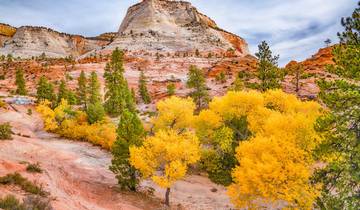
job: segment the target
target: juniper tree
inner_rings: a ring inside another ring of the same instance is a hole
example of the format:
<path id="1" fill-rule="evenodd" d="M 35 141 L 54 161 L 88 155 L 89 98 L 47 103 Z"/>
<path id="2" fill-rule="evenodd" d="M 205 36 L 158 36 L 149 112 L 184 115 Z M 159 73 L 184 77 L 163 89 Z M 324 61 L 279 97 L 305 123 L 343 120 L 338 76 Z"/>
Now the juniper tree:
<path id="1" fill-rule="evenodd" d="M 318 120 L 317 129 L 323 134 L 324 140 L 318 150 L 319 157 L 331 157 L 331 159 L 324 168 L 318 169 L 314 179 L 322 184 L 322 193 L 317 202 L 319 209 L 359 209 L 360 207 L 360 117 L 360 36 L 360 1 L 358 6 L 351 17 L 342 19 L 342 25 L 346 28 L 344 32 L 338 34 L 340 41 L 340 45 L 336 46 L 333 52 L 335 64 L 327 69 L 341 78 L 334 81 L 328 81 L 322 80 L 318 83 L 321 90 L 319 96 L 323 103 L 331 110 L 329 114 L 323 117 Z"/>
<path id="2" fill-rule="evenodd" d="M 56 100 L 56 96 L 54 92 L 54 88 L 52 83 L 49 82 L 45 76 L 41 76 L 37 85 L 37 101 L 40 102 L 44 100 L 49 100 L 47 101 L 53 102 Z"/>
<path id="3" fill-rule="evenodd" d="M 16 80 L 15 82 L 17 87 L 16 92 L 16 94 L 21 95 L 27 95 L 26 84 L 25 85 L 24 73 L 22 69 L 20 68 L 18 68 L 16 72 Z"/>
<path id="4" fill-rule="evenodd" d="M 106 86 L 105 101 L 104 106 L 107 113 L 115 117 L 119 116 L 127 108 L 130 112 L 135 110 L 134 100 L 128 86 L 127 80 L 125 78 L 123 74 L 124 73 L 123 60 L 124 53 L 117 48 L 113 52 L 111 57 L 111 61 L 106 64 L 104 76 L 105 78 Z"/>
<path id="5" fill-rule="evenodd" d="M 83 105 L 86 110 L 87 104 L 87 79 L 85 74 L 82 70 L 78 79 L 77 95 L 77 99 L 78 105 Z"/>
<path id="6" fill-rule="evenodd" d="M 208 93 L 208 89 L 206 85 L 206 81 L 205 76 L 202 70 L 195 66 L 190 66 L 189 73 L 188 71 L 188 76 L 187 87 L 192 89 L 192 91 L 190 95 L 193 99 L 197 107 L 197 111 L 207 106 L 210 99 Z"/>
<path id="7" fill-rule="evenodd" d="M 148 91 L 147 86 L 147 82 L 146 78 L 147 79 L 143 71 L 141 71 L 140 74 L 139 80 L 139 84 L 138 91 L 139 89 L 139 94 L 141 97 L 142 101 L 146 104 L 147 104 L 151 103 L 151 99 L 149 94 Z"/>
<path id="8" fill-rule="evenodd" d="M 265 91 L 269 89 L 276 89 L 281 87 L 280 80 L 281 82 L 281 74 L 278 67 L 278 62 L 279 56 L 273 56 L 269 46 L 266 42 L 267 41 L 263 41 L 258 47 L 258 52 L 255 54 L 258 59 L 257 72 L 257 76 L 260 82 L 259 88 L 263 91 Z"/>
<path id="9" fill-rule="evenodd" d="M 110 169 L 115 174 L 119 184 L 122 189 L 127 190 L 135 191 L 139 183 L 139 177 L 137 171 L 134 167 L 130 165 L 129 160 L 130 155 L 129 150 L 129 146 L 141 146 L 143 139 L 145 135 L 144 129 L 141 122 L 136 113 L 130 111 L 125 109 L 120 117 L 118 126 L 117 131 L 117 138 L 114 144 L 112 149 L 112 153 L 113 157 L 112 162 Z"/>

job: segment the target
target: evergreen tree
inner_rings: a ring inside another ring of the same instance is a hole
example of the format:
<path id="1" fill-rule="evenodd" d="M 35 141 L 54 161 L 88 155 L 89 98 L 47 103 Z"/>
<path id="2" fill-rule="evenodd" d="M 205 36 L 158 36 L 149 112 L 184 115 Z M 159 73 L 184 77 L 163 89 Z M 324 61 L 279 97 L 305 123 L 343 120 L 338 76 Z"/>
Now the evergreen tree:
<path id="1" fill-rule="evenodd" d="M 139 94 L 141 97 L 144 103 L 147 104 L 151 103 L 151 99 L 149 93 L 148 94 L 147 83 L 146 78 L 143 71 L 141 71 L 139 79 Z"/>
<path id="2" fill-rule="evenodd" d="M 101 122 L 104 118 L 105 116 L 105 112 L 104 107 L 103 107 L 101 98 L 102 98 L 100 91 L 100 84 L 98 80 L 97 74 L 95 72 L 91 72 L 90 80 L 88 86 L 88 99 L 86 112 L 88 117 L 88 121 L 91 125 L 97 122 Z"/>
<path id="3" fill-rule="evenodd" d="M 65 80 L 61 80 L 60 84 L 59 85 L 57 97 L 57 104 L 61 104 L 60 103 L 62 99 L 68 100 L 66 101 L 71 105 L 77 104 L 76 103 L 76 97 L 74 93 L 70 90 L 67 87 Z"/>
<path id="4" fill-rule="evenodd" d="M 100 91 L 100 84 L 96 73 L 94 72 L 92 72 L 90 76 L 89 87 L 88 86 L 89 98 L 88 103 L 90 104 L 101 103 L 102 101 L 102 97 Z"/>
<path id="5" fill-rule="evenodd" d="M 53 102 L 56 100 L 56 96 L 54 92 L 54 88 L 52 83 L 49 82 L 45 76 L 41 76 L 41 77 L 37 85 L 37 101 L 40 102 L 44 100 L 49 100 L 47 101 Z"/>
<path id="6" fill-rule="evenodd" d="M 351 17 L 341 20 L 345 30 L 343 33 L 339 33 L 340 45 L 336 46 L 333 52 L 335 64 L 327 69 L 332 73 L 336 74 L 341 78 L 334 81 L 329 81 L 321 80 L 319 84 L 321 91 L 319 95 L 321 99 L 332 112 L 318 120 L 317 129 L 323 134 L 324 140 L 318 150 L 320 157 L 330 157 L 331 159 L 324 168 L 317 170 L 315 180 L 321 183 L 323 188 L 321 196 L 317 202 L 319 209 L 360 209 L 360 201 L 359 197 L 360 193 L 360 86 L 359 84 L 360 78 L 360 1 L 358 6 Z"/>
<path id="7" fill-rule="evenodd" d="M 24 73 L 22 69 L 20 67 L 18 70 L 17 68 L 16 75 L 16 80 L 15 82 L 17 87 L 16 92 L 16 94 L 21 95 L 27 95 L 27 91 L 25 86 L 26 84 L 25 85 Z"/>
<path id="8" fill-rule="evenodd" d="M 190 66 L 189 72 L 188 75 L 187 87 L 193 89 L 193 90 L 190 94 L 190 95 L 193 99 L 197 107 L 197 111 L 207 106 L 210 99 L 208 93 L 208 89 L 206 85 L 206 80 L 203 71 L 195 66 Z"/>
<path id="9" fill-rule="evenodd" d="M 86 111 L 88 119 L 88 122 L 91 124 L 93 124 L 97 122 L 101 122 L 105 117 L 105 111 L 103 106 L 100 101 L 93 103 L 89 103 L 87 108 Z"/>
<path id="10" fill-rule="evenodd" d="M 144 129 L 141 122 L 136 113 L 130 111 L 125 109 L 120 117 L 119 124 L 117 130 L 117 138 L 112 149 L 113 158 L 112 161 L 112 166 L 111 164 L 110 169 L 114 174 L 115 172 L 117 180 L 122 189 L 127 190 L 135 191 L 139 183 L 139 179 L 137 171 L 134 167 L 130 165 L 129 160 L 130 155 L 129 150 L 129 146 L 138 146 L 142 145 L 143 138 L 145 135 Z"/>
<path id="11" fill-rule="evenodd" d="M 111 61 L 106 65 L 104 74 L 106 85 L 105 102 L 104 106 L 107 113 L 115 117 L 118 116 L 126 109 L 130 111 L 135 111 L 134 100 L 128 86 L 127 80 L 124 78 L 123 57 L 124 56 L 123 52 L 116 48 L 113 52 L 111 57 Z"/>
<path id="12" fill-rule="evenodd" d="M 67 100 L 67 96 L 68 92 L 65 81 L 63 80 L 61 80 L 58 90 L 57 99 L 57 104 L 60 104 L 61 100 L 63 99 Z"/>
<path id="13" fill-rule="evenodd" d="M 77 97 L 77 101 L 79 105 L 83 105 L 86 110 L 87 104 L 87 79 L 85 74 L 84 71 L 81 71 L 81 73 L 78 79 Z"/>
<path id="14" fill-rule="evenodd" d="M 304 68 L 303 64 L 299 63 L 297 63 L 295 64 L 290 66 L 288 70 L 289 72 L 290 73 L 294 75 L 293 83 L 295 86 L 295 90 L 297 94 L 300 90 L 301 85 L 300 82 L 301 77 L 304 72 Z"/>
<path id="15" fill-rule="evenodd" d="M 258 79 L 260 80 L 260 86 L 259 88 L 263 91 L 265 91 L 269 89 L 276 89 L 281 87 L 280 81 L 282 76 L 280 73 L 278 66 L 277 67 L 278 63 L 279 56 L 273 56 L 269 46 L 266 42 L 267 41 L 263 41 L 258 47 L 259 49 L 258 53 L 255 54 L 258 59 L 257 74 Z"/>
<path id="16" fill-rule="evenodd" d="M 176 87 L 174 83 L 169 83 L 167 86 L 167 93 L 170 97 L 171 96 L 175 95 L 176 89 Z"/>

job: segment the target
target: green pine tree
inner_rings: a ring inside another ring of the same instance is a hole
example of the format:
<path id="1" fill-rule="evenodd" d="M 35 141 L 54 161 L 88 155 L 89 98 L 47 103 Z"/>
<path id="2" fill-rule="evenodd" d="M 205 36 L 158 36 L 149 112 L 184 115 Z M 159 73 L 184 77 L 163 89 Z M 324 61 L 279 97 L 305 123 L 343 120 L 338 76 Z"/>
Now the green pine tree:
<path id="1" fill-rule="evenodd" d="M 322 80 L 318 83 L 321 90 L 319 96 L 322 101 L 331 111 L 329 114 L 319 119 L 317 125 L 317 130 L 323 133 L 324 140 L 318 149 L 318 155 L 323 156 L 331 156 L 332 160 L 323 168 L 317 170 L 314 177 L 316 181 L 322 184 L 322 193 L 317 201 L 318 209 L 360 209 L 360 113 L 360 26 L 360 1 L 358 6 L 351 17 L 342 19 L 342 23 L 345 29 L 344 33 L 339 33 L 340 45 L 336 46 L 333 52 L 335 64 L 327 69 L 332 73 L 336 74 L 341 78 L 334 81 L 330 81 Z"/>
<path id="2" fill-rule="evenodd" d="M 104 105 L 106 112 L 110 115 L 116 117 L 120 115 L 126 109 L 133 111 L 135 110 L 135 106 L 133 97 L 129 89 L 127 81 L 122 73 L 124 73 L 123 60 L 124 53 L 117 48 L 113 52 L 111 57 L 111 61 L 106 65 L 105 70 L 104 76 L 106 84 L 105 102 Z"/>
<path id="3" fill-rule="evenodd" d="M 190 95 L 193 99 L 197 107 L 197 110 L 199 110 L 206 107 L 207 106 L 210 99 L 208 92 L 208 89 L 206 85 L 206 80 L 203 71 L 195 66 L 190 66 L 189 73 L 188 71 L 188 76 L 187 87 L 193 89 L 193 90 L 190 94 Z"/>
<path id="4" fill-rule="evenodd" d="M 16 92 L 16 94 L 21 95 L 27 95 L 26 84 L 25 85 L 24 73 L 22 69 L 20 68 L 18 68 L 16 72 L 16 80 L 15 82 L 17 87 Z"/>
<path id="5" fill-rule="evenodd" d="M 100 83 L 97 76 L 96 72 L 92 72 L 90 76 L 90 79 L 88 89 L 89 96 L 88 103 L 91 104 L 101 103 L 102 101 L 102 97 L 100 91 Z"/>
<path id="6" fill-rule="evenodd" d="M 269 46 L 266 42 L 267 41 L 263 41 L 258 47 L 259 51 L 255 54 L 258 59 L 257 74 L 257 76 L 260 81 L 259 88 L 263 91 L 265 91 L 269 89 L 276 89 L 281 87 L 281 80 L 282 76 L 278 67 L 278 62 L 279 56 L 273 56 Z"/>
<path id="7" fill-rule="evenodd" d="M 66 82 L 65 80 L 61 80 L 58 88 L 57 101 L 57 105 L 60 104 L 61 100 L 63 99 L 67 100 L 67 102 L 71 105 L 75 105 L 77 101 L 76 102 L 76 97 L 74 93 L 70 90 L 67 87 Z"/>
<path id="8" fill-rule="evenodd" d="M 54 88 L 52 83 L 49 82 L 45 76 L 41 76 L 41 77 L 37 85 L 37 101 L 40 102 L 44 100 L 48 100 L 48 101 L 52 102 L 56 101 L 56 96 L 54 92 Z"/>
<path id="9" fill-rule="evenodd" d="M 173 83 L 169 83 L 167 86 L 167 93 L 170 97 L 171 96 L 175 95 L 176 89 L 176 85 Z"/>
<path id="10" fill-rule="evenodd" d="M 120 117 L 119 124 L 117 130 L 117 138 L 112 149 L 112 153 L 113 157 L 112 162 L 110 169 L 116 176 L 118 183 L 122 189 L 126 190 L 135 191 L 139 183 L 139 175 L 136 169 L 130 165 L 129 160 L 130 155 L 129 152 L 129 146 L 141 146 L 143 139 L 145 135 L 144 129 L 140 119 L 138 118 L 137 114 L 126 109 L 125 109 Z"/>
<path id="11" fill-rule="evenodd" d="M 86 113 L 88 118 L 88 122 L 91 124 L 92 124 L 103 121 L 105 117 L 105 113 L 106 114 L 103 106 L 101 102 L 97 101 L 99 102 L 91 103 L 89 103 L 87 109 L 86 108 Z"/>
<path id="12" fill-rule="evenodd" d="M 82 105 L 86 110 L 87 104 L 87 79 L 85 74 L 84 71 L 81 71 L 81 73 L 78 79 L 77 95 L 77 99 L 78 105 Z"/>
<path id="13" fill-rule="evenodd" d="M 143 71 L 141 71 L 139 79 L 139 94 L 141 97 L 142 101 L 146 104 L 147 104 L 151 103 L 151 99 L 149 94 L 148 91 L 147 86 L 147 82 L 146 77 Z"/>

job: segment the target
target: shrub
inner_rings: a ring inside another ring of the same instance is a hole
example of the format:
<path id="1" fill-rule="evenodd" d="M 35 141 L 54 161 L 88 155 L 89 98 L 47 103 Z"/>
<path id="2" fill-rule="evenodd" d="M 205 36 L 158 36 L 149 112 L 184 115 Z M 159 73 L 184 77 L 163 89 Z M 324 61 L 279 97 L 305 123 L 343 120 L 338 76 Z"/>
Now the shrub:
<path id="1" fill-rule="evenodd" d="M 14 195 L 8 195 L 3 198 L 0 198 L 0 208 L 6 210 L 25 210 L 24 204 L 23 206 Z"/>
<path id="2" fill-rule="evenodd" d="M 112 145 L 116 138 L 116 128 L 114 124 L 105 119 L 101 122 L 97 122 L 93 124 L 89 124 L 87 114 L 81 111 L 73 111 L 71 106 L 67 104 L 66 100 L 62 100 L 64 101 L 54 110 L 50 108 L 48 103 L 41 103 L 36 109 L 41 115 L 44 121 L 45 130 L 53 132 L 58 134 L 66 138 L 82 141 L 87 141 L 95 145 L 98 145 L 105 149 L 110 149 Z"/>
<path id="3" fill-rule="evenodd" d="M 29 108 L 27 111 L 27 114 L 31 116 L 32 114 L 32 109 Z"/>
<path id="4" fill-rule="evenodd" d="M 0 98 L 0 108 L 5 108 L 7 104 L 2 100 Z"/>
<path id="5" fill-rule="evenodd" d="M 4 175 L 6 176 L 0 177 L 0 184 L 5 185 L 9 185 L 11 184 L 19 186 L 23 190 L 26 192 L 37 195 L 43 196 L 47 196 L 49 194 L 43 190 L 42 187 L 35 184 L 23 177 L 18 173 L 16 171 L 15 173 Z"/>
<path id="6" fill-rule="evenodd" d="M 28 172 L 33 173 L 42 173 L 42 169 L 40 167 L 39 163 L 35 163 L 37 164 L 28 164 L 27 168 L 26 169 Z"/>
<path id="7" fill-rule="evenodd" d="M 52 210 L 53 208 L 51 207 L 49 199 L 47 199 L 37 196 L 29 196 L 25 197 L 23 203 L 19 203 L 21 202 L 13 195 L 8 195 L 3 198 L 0 198 L 0 208 L 6 210 Z"/>
<path id="8" fill-rule="evenodd" d="M 12 138 L 11 133 L 12 135 L 11 126 L 9 123 L 2 123 L 4 124 L 0 124 L 0 140 L 11 140 Z"/>

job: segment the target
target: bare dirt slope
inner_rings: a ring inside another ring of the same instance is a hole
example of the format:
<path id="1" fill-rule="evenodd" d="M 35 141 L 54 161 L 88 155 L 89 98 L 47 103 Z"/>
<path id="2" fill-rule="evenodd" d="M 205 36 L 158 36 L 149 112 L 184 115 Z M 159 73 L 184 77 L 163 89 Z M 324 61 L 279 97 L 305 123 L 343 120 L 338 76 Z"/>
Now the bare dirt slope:
<path id="1" fill-rule="evenodd" d="M 52 204 L 55 209 L 64 210 L 68 210 L 127 209 L 131 210 L 144 209 L 161 209 L 162 206 L 159 198 L 151 198 L 142 194 L 129 193 L 119 192 L 116 187 L 116 181 L 113 174 L 108 169 L 111 158 L 108 152 L 84 142 L 76 142 L 63 139 L 43 131 L 40 118 L 35 113 L 31 116 L 26 115 L 26 107 L 16 107 L 20 112 L 10 111 L 0 111 L 0 122 L 11 122 L 14 133 L 29 136 L 31 138 L 14 135 L 13 141 L 0 141 L 0 176 L 17 171 L 24 176 L 42 185 L 46 191 L 50 192 L 52 200 Z M 171 193 L 173 206 L 172 209 L 229 209 L 230 205 L 225 193 L 225 189 L 212 184 L 208 179 L 196 176 L 192 176 L 183 181 L 178 182 Z M 44 172 L 36 175 L 27 173 L 25 169 L 26 165 L 20 163 L 24 161 L 34 163 L 39 162 Z M 0 186 L 0 197 L 10 193 L 16 195 L 21 198 L 25 194 L 15 187 L 8 187 Z M 156 188 L 155 196 L 162 197 L 163 193 L 161 189 Z M 151 182 L 145 181 L 142 185 L 154 187 Z M 212 188 L 217 188 L 218 192 L 211 192 Z M 180 202 L 183 207 L 177 206 Z"/>

